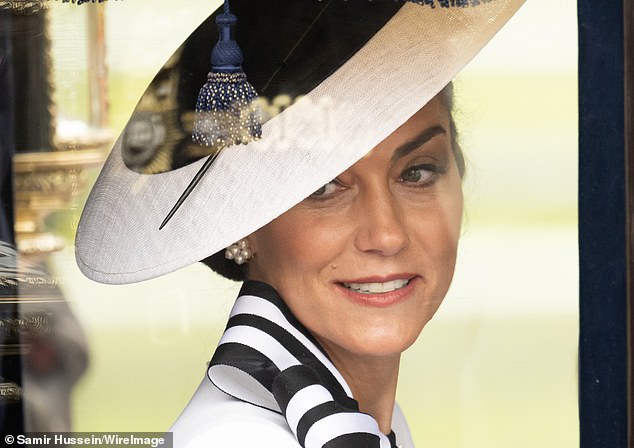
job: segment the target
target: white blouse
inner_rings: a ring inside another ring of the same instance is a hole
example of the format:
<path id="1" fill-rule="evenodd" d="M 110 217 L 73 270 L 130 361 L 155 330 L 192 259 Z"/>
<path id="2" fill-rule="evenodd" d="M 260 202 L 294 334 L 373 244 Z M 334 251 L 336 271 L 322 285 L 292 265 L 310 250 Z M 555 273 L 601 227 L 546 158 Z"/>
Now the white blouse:
<path id="1" fill-rule="evenodd" d="M 260 447 L 267 448 L 297 448 L 301 447 L 288 425 L 284 416 L 276 412 L 241 401 L 226 394 L 215 387 L 209 378 L 205 377 L 184 410 L 169 431 L 173 433 L 174 448 L 213 448 L 217 447 L 246 448 Z M 396 436 L 397 446 L 403 448 L 414 448 L 414 444 L 406 421 L 399 407 L 395 405 L 392 421 L 392 428 Z"/>

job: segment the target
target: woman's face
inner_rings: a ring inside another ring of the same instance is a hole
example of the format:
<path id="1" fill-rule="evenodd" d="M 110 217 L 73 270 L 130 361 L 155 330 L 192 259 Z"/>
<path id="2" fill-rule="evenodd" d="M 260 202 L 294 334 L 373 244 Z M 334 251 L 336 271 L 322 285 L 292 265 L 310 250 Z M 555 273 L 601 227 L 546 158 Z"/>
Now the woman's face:
<path id="1" fill-rule="evenodd" d="M 448 112 L 436 97 L 363 158 L 337 178 L 248 238 L 255 256 L 249 263 L 249 278 L 266 282 L 278 290 L 291 310 L 332 356 L 337 353 L 382 356 L 399 354 L 412 344 L 443 300 L 452 279 L 460 230 L 463 198 L 460 178 L 451 146 Z"/>

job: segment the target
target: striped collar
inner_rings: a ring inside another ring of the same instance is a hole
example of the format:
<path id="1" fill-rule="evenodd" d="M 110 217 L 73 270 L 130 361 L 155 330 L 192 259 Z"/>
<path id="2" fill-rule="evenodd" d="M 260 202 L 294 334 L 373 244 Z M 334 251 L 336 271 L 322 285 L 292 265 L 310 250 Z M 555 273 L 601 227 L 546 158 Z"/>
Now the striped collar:
<path id="1" fill-rule="evenodd" d="M 336 448 L 340 447 L 387 448 L 395 447 L 395 437 L 393 432 L 388 436 L 382 434 L 374 418 L 360 411 L 348 385 L 313 337 L 292 314 L 277 292 L 267 284 L 248 280 L 243 286 L 232 310 L 227 326 L 209 366 L 208 377 L 222 391 L 240 400 L 284 415 L 289 426 L 301 446 L 305 448 Z"/>

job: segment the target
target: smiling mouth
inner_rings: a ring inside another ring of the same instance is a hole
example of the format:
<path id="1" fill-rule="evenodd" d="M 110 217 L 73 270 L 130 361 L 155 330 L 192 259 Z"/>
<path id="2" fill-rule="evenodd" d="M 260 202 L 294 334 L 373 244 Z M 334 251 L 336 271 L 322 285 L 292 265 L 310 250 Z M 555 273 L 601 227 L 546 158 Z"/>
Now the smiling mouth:
<path id="1" fill-rule="evenodd" d="M 342 282 L 341 284 L 346 288 L 358 293 L 365 294 L 372 294 L 389 293 L 404 288 L 409 284 L 411 279 L 399 279 L 381 283 L 350 283 Z"/>

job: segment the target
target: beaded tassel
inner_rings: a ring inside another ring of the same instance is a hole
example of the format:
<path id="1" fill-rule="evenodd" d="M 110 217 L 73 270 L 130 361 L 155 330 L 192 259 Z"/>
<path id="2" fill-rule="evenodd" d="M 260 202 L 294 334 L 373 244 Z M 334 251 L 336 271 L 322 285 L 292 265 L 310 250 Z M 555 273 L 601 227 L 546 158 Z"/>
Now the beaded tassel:
<path id="1" fill-rule="evenodd" d="M 262 119 L 254 102 L 258 97 L 257 93 L 253 87 L 247 80 L 241 66 L 243 57 L 240 49 L 232 36 L 232 28 L 236 22 L 236 17 L 229 12 L 228 0 L 225 0 L 224 13 L 218 15 L 216 21 L 219 28 L 220 37 L 211 54 L 211 61 L 212 69 L 199 93 L 197 102 L 193 133 L 192 137 L 196 143 L 206 146 L 211 146 L 219 149 L 236 144 L 246 144 L 257 139 L 261 138 L 261 125 Z"/>
<path id="2" fill-rule="evenodd" d="M 207 81 L 200 90 L 197 100 L 192 138 L 194 142 L 214 149 L 161 224 L 159 230 L 167 224 L 203 177 L 216 158 L 225 147 L 237 144 L 245 144 L 260 138 L 262 134 L 262 116 L 255 102 L 258 96 L 254 88 L 247 80 L 241 66 L 243 58 L 242 52 L 232 37 L 232 28 L 238 19 L 229 12 L 228 0 L 224 0 L 224 13 L 218 15 L 216 19 L 220 34 L 219 40 L 211 53 L 212 71 L 208 74 Z"/>

